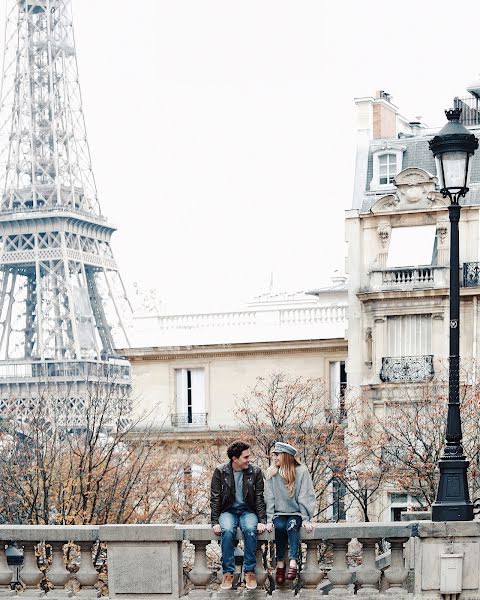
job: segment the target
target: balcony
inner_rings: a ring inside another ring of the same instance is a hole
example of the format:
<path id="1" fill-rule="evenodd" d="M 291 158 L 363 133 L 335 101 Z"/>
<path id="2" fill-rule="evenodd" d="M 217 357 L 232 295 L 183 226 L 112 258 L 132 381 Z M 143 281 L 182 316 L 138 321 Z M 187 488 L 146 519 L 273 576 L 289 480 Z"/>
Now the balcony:
<path id="1" fill-rule="evenodd" d="M 448 267 L 428 266 L 406 267 L 377 270 L 371 271 L 370 282 L 370 291 L 404 290 L 448 287 Z"/>
<path id="2" fill-rule="evenodd" d="M 462 113 L 460 121 L 463 125 L 467 126 L 480 125 L 480 113 L 479 98 L 471 96 L 470 97 L 462 98 L 454 97 L 454 108 L 462 108 Z"/>
<path id="3" fill-rule="evenodd" d="M 179 413 L 171 414 L 171 426 L 181 428 L 186 427 L 203 427 L 207 426 L 207 421 L 208 413 L 194 413 L 189 412 L 185 413 Z"/>
<path id="4" fill-rule="evenodd" d="M 433 355 L 425 355 L 423 356 L 387 357 L 382 357 L 382 365 L 379 377 L 382 382 L 386 383 L 409 382 L 422 382 L 431 378 L 434 374 L 433 359 Z"/>
<path id="5" fill-rule="evenodd" d="M 0 526 L 0 593 L 7 598 L 15 596 L 11 589 L 19 579 L 23 590 L 19 595 L 28 598 L 40 598 L 43 589 L 49 589 L 48 595 L 55 599 L 72 597 L 94 599 L 102 593 L 105 598 L 177 600 L 181 597 L 204 600 L 211 598 L 221 578 L 218 540 L 209 525 L 167 525 L 42 526 Z M 442 576 L 451 563 L 445 549 L 455 546 L 460 573 L 463 566 L 463 586 L 461 577 L 457 594 L 465 591 L 470 598 L 480 595 L 480 580 L 474 567 L 480 560 L 480 525 L 479 521 L 434 523 L 425 520 L 393 523 L 355 523 L 315 524 L 313 532 L 300 534 L 307 554 L 300 573 L 301 590 L 299 598 L 317 598 L 325 594 L 340 598 L 356 595 L 365 598 L 440 598 Z M 264 565 L 262 547 L 274 539 L 274 532 L 258 536 L 257 569 L 258 590 L 250 597 L 267 599 L 268 574 Z M 9 566 L 4 548 L 13 543 L 23 551 L 23 566 L 18 574 L 15 566 Z M 286 586 L 275 594 L 293 600 L 295 591 Z M 44 560 L 44 543 L 51 547 L 51 563 Z M 386 539 L 390 549 L 381 555 L 377 549 Z M 242 584 L 241 579 L 239 589 L 230 593 L 229 598 L 241 598 Z M 327 550 L 319 562 L 318 549 L 326 546 Z M 63 552 L 66 543 L 70 552 Z"/>
<path id="6" fill-rule="evenodd" d="M 463 287 L 476 287 L 480 286 L 480 262 L 468 262 L 463 264 Z"/>

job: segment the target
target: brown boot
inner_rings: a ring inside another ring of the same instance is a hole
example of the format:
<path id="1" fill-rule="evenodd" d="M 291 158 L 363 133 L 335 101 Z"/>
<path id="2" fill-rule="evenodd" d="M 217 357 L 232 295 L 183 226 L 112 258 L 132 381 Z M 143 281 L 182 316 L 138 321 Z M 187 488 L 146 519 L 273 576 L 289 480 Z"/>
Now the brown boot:
<path id="1" fill-rule="evenodd" d="M 285 575 L 286 567 L 284 566 L 282 567 L 277 567 L 275 581 L 277 585 L 284 585 L 285 583 Z"/>
<path id="2" fill-rule="evenodd" d="M 234 575 L 231 573 L 224 573 L 222 582 L 220 586 L 220 589 L 225 590 L 231 590 L 233 585 Z"/>
<path id="3" fill-rule="evenodd" d="M 256 576 L 255 572 L 246 572 L 245 575 L 246 590 L 253 590 L 257 588 L 257 585 Z"/>

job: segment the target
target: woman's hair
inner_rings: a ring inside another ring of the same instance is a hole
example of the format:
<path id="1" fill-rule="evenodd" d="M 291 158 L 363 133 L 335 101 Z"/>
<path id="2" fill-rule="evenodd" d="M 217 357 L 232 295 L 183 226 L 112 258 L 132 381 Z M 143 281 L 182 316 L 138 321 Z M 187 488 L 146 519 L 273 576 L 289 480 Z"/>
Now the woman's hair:
<path id="1" fill-rule="evenodd" d="M 291 497 L 294 493 L 296 471 L 296 467 L 300 465 L 297 459 L 293 456 L 287 453 L 283 453 L 279 453 L 280 461 L 280 466 L 279 470 L 275 465 L 271 465 L 267 471 L 267 479 L 271 479 L 278 471 L 284 479 Z"/>

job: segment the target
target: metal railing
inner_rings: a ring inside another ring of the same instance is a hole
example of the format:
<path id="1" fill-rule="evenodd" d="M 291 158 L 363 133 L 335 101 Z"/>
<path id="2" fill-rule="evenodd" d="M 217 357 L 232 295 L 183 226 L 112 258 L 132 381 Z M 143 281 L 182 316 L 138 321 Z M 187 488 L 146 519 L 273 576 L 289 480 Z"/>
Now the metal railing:
<path id="1" fill-rule="evenodd" d="M 433 359 L 433 355 L 425 355 L 423 356 L 382 357 L 382 367 L 379 375 L 382 382 L 388 383 L 395 382 L 416 382 L 425 381 L 434 375 Z"/>
<path id="2" fill-rule="evenodd" d="M 208 413 L 176 413 L 171 415 L 171 425 L 174 427 L 198 427 L 207 425 L 207 421 Z"/>
<path id="3" fill-rule="evenodd" d="M 127 360 L 115 359 L 110 361 L 78 361 L 74 360 L 68 361 L 4 361 L 0 362 L 0 380 L 38 379 L 45 380 L 60 378 L 65 378 L 75 380 L 86 381 L 94 379 L 105 379 L 112 382 L 123 382 L 131 379 L 131 367 Z"/>
<path id="4" fill-rule="evenodd" d="M 480 103 L 478 97 L 470 97 L 462 98 L 454 97 L 454 108 L 461 108 L 462 110 L 460 121 L 463 125 L 467 126 L 476 125 L 480 125 Z"/>
<path id="5" fill-rule="evenodd" d="M 480 286 L 480 262 L 468 262 L 463 264 L 463 283 L 464 287 L 475 287 Z"/>

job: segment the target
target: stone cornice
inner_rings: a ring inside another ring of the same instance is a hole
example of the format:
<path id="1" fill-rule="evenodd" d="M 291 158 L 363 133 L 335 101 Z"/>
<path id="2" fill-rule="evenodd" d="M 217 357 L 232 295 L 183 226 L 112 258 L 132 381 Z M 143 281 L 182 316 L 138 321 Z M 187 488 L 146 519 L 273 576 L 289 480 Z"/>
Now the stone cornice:
<path id="1" fill-rule="evenodd" d="M 449 292 L 448 288 L 430 288 L 429 289 L 399 290 L 367 292 L 359 292 L 356 294 L 359 301 L 363 303 L 374 302 L 384 300 L 391 300 L 439 298 L 445 298 L 449 296 Z M 471 288 L 460 287 L 460 296 L 466 298 L 476 296 L 480 296 L 480 287 Z"/>
<path id="2" fill-rule="evenodd" d="M 340 338 L 335 338 L 330 340 L 316 340 L 300 341 L 229 344 L 205 346 L 166 347 L 162 348 L 153 347 L 147 348 L 140 348 L 118 349 L 119 353 L 131 362 L 159 361 L 196 358 L 212 358 L 254 356 L 270 356 L 298 354 L 347 353 L 347 340 Z"/>

